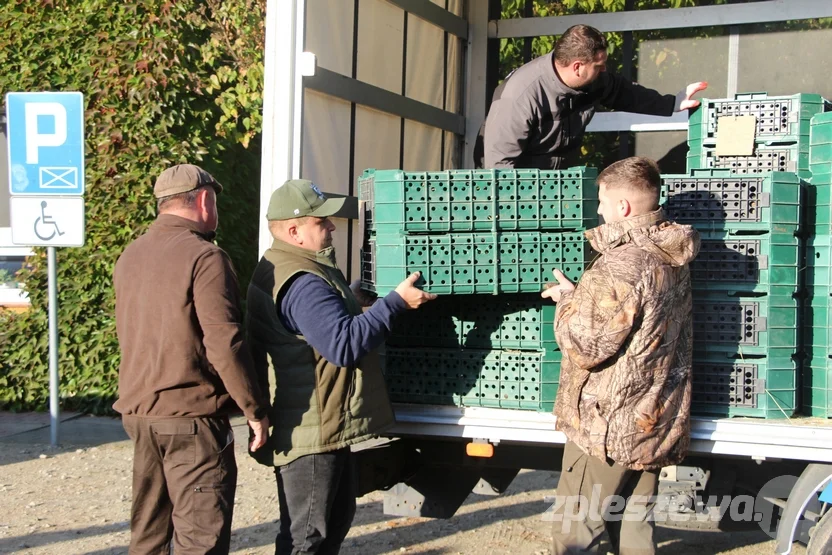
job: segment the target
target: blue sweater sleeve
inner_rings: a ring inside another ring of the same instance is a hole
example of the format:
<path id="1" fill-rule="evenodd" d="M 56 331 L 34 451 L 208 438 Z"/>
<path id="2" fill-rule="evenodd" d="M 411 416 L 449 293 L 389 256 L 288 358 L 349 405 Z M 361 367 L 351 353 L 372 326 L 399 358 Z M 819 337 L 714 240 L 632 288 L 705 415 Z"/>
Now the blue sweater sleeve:
<path id="1" fill-rule="evenodd" d="M 405 303 L 395 291 L 376 301 L 370 309 L 360 315 L 352 316 L 348 311 L 341 295 L 324 280 L 315 274 L 303 273 L 292 282 L 280 301 L 279 316 L 288 331 L 303 335 L 309 344 L 331 363 L 341 367 L 353 365 L 364 356 L 380 346 L 391 330 L 394 317 L 408 308 Z"/>

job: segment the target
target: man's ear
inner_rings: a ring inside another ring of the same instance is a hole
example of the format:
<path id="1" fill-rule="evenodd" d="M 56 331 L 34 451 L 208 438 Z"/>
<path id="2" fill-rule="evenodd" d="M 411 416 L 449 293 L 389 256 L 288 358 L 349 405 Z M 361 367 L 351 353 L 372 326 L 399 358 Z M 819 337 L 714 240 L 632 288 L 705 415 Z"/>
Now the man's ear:
<path id="1" fill-rule="evenodd" d="M 580 72 L 582 64 L 582 62 L 578 60 L 576 60 L 571 63 L 569 67 L 570 67 L 574 74 L 580 76 Z"/>
<path id="2" fill-rule="evenodd" d="M 294 241 L 299 244 L 301 244 L 302 240 L 298 232 L 298 226 L 296 221 L 290 221 L 285 229 L 286 234 Z"/>
<path id="3" fill-rule="evenodd" d="M 202 212 L 207 213 L 208 200 L 207 200 L 210 193 L 208 188 L 203 187 L 197 195 L 196 200 L 196 204 L 199 211 Z"/>
<path id="4" fill-rule="evenodd" d="M 632 206 L 630 202 L 625 198 L 621 198 L 618 203 L 618 207 L 619 213 L 622 217 L 629 217 L 632 212 Z"/>

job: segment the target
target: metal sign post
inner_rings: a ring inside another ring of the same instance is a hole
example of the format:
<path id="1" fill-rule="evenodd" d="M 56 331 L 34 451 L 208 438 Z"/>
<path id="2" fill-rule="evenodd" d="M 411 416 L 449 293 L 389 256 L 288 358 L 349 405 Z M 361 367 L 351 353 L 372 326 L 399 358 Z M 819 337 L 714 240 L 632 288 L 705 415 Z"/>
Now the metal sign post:
<path id="1" fill-rule="evenodd" d="M 83 246 L 85 237 L 84 188 L 84 153 L 83 96 L 77 92 L 36 92 L 32 93 L 7 93 L 6 100 L 9 156 L 10 215 L 13 245 L 47 246 L 48 268 L 49 373 L 51 441 L 53 447 L 58 445 L 60 416 L 58 355 L 59 349 L 57 310 L 57 276 L 56 247 Z"/>
<path id="2" fill-rule="evenodd" d="M 57 279 L 56 256 L 55 247 L 47 247 L 48 265 L 48 319 L 49 341 L 49 380 L 50 402 L 50 442 L 53 447 L 57 446 L 59 439 L 60 410 L 59 401 L 58 338 L 57 305 Z"/>

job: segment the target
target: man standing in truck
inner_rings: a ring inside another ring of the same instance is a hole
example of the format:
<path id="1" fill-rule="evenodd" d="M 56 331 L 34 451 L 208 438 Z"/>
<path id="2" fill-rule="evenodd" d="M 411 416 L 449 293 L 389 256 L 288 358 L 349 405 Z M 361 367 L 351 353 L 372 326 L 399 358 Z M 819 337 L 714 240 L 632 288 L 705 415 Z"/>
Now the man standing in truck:
<path id="1" fill-rule="evenodd" d="M 374 303 L 354 284 L 350 286 L 337 266 L 331 237 L 335 227 L 329 218 L 342 212 L 344 198 L 328 198 L 309 180 L 290 180 L 273 192 L 266 214 L 274 241 L 257 266 L 248 289 L 248 332 L 257 372 L 263 388 L 274 382 L 272 413 L 273 435 L 267 448 L 270 458 L 257 457 L 260 462 L 274 466 L 278 489 L 280 525 L 276 541 L 276 555 L 317 553 L 337 554 L 354 518 L 356 490 L 350 445 L 372 438 L 395 422 L 377 351 L 388 335 L 395 315 L 437 298 L 413 286 L 420 274 L 414 272 L 391 293 Z M 372 304 L 366 312 L 361 309 Z"/>
<path id="2" fill-rule="evenodd" d="M 541 294 L 556 302 L 555 337 L 562 352 L 561 377 L 555 405 L 556 427 L 567 435 L 554 513 L 554 554 L 581 553 L 596 548 L 605 527 L 616 554 L 654 554 L 652 513 L 660 468 L 682 461 L 689 447 L 692 349 L 692 306 L 689 264 L 699 252 L 699 235 L 693 228 L 667 221 L 658 205 L 661 180 L 656 162 L 636 156 L 613 163 L 598 176 L 600 226 L 585 232 L 594 250 L 601 253 L 575 286 L 555 269 L 556 284 Z M 597 511 L 586 505 L 598 503 Z"/>
<path id="3" fill-rule="evenodd" d="M 708 87 L 706 82 L 692 83 L 676 95 L 664 95 L 634 83 L 619 75 L 606 71 L 607 41 L 601 31 L 586 25 L 575 25 L 566 30 L 557 42 L 553 51 L 526 64 L 510 74 L 495 91 L 486 121 L 478 136 L 474 154 L 475 167 L 557 169 L 575 165 L 584 133 L 599 105 L 615 110 L 669 117 L 673 112 L 695 108 L 700 104 L 692 95 Z"/>

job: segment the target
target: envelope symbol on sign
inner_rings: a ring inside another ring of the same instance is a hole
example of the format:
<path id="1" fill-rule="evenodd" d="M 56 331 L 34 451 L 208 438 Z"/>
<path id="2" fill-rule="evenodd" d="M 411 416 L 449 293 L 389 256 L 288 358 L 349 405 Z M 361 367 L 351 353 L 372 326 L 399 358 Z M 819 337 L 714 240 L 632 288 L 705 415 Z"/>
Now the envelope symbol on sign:
<path id="1" fill-rule="evenodd" d="M 74 167 L 40 167 L 40 187 L 46 189 L 74 189 L 78 188 L 78 169 Z"/>

